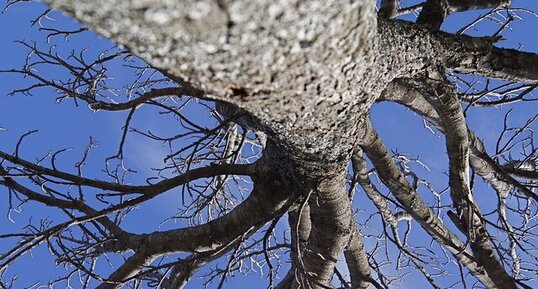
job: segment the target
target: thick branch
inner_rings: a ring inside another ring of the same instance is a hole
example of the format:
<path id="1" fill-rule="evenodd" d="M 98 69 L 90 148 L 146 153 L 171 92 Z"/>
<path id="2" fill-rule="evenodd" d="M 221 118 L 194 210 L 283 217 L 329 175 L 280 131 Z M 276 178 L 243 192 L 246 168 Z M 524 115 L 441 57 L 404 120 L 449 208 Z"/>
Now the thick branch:
<path id="1" fill-rule="evenodd" d="M 375 167 L 382 181 L 405 209 L 437 242 L 451 252 L 456 259 L 462 264 L 467 267 L 470 272 L 488 288 L 497 288 L 495 284 L 492 280 L 482 269 L 470 252 L 466 250 L 464 244 L 453 233 L 448 230 L 437 216 L 433 212 L 426 203 L 424 203 L 416 192 L 408 182 L 403 174 L 397 167 L 375 131 L 373 129 L 369 121 L 366 121 L 363 127 L 363 136 L 360 143 L 361 147 Z"/>
<path id="2" fill-rule="evenodd" d="M 527 197 L 538 201 L 538 195 L 520 182 L 510 175 L 509 170 L 507 171 L 502 167 L 492 158 L 488 155 L 484 143 L 475 135 L 470 133 L 472 145 L 471 151 L 472 153 L 470 161 L 472 168 L 487 182 L 501 195 L 507 194 L 512 187 L 523 194 Z"/>
<path id="3" fill-rule="evenodd" d="M 477 74 L 489 77 L 508 80 L 519 81 L 538 81 L 538 54 L 511 49 L 494 47 L 492 42 L 488 41 L 479 41 L 475 38 L 461 36 L 454 39 L 458 41 L 451 44 L 445 42 L 446 48 L 451 50 L 447 50 L 447 67 L 463 73 Z M 445 39 L 449 41 L 450 37 Z"/>
<path id="4" fill-rule="evenodd" d="M 349 242 L 344 253 L 346 263 L 350 273 L 352 288 L 357 289 L 367 289 L 369 286 L 372 280 L 370 267 L 365 249 L 362 235 L 357 228 L 357 227 L 354 221 L 351 229 L 352 233 Z"/>
<path id="5" fill-rule="evenodd" d="M 315 189 L 309 200 L 311 227 L 311 231 L 310 235 L 303 259 L 305 275 L 300 275 L 306 279 L 303 285 L 310 284 L 311 288 L 324 288 L 319 285 L 329 286 L 334 270 L 338 258 L 343 251 L 350 238 L 352 225 L 354 225 L 351 212 L 350 202 L 345 188 L 343 175 L 339 175 L 328 177 Z"/>
<path id="6" fill-rule="evenodd" d="M 137 252 L 132 256 L 127 259 L 117 270 L 108 277 L 106 281 L 97 287 L 97 289 L 116 289 L 121 288 L 123 284 L 132 278 L 146 266 L 150 264 L 155 258 L 155 256 L 149 256 L 141 252 Z"/>
<path id="7" fill-rule="evenodd" d="M 213 250 L 235 239 L 239 235 L 252 230 L 256 230 L 270 220 L 285 213 L 302 192 L 291 183 L 288 176 L 280 175 L 279 170 L 261 160 L 268 168 L 277 172 L 266 171 L 262 168 L 258 169 L 256 175 L 252 177 L 254 182 L 254 188 L 248 198 L 223 217 L 199 226 L 158 232 L 147 234 L 143 246 L 148 247 L 153 254 L 160 254 L 184 251 L 201 253 Z"/>
<path id="8" fill-rule="evenodd" d="M 405 247 L 405 238 L 403 242 L 399 234 L 398 223 L 400 219 L 408 218 L 409 213 L 400 212 L 395 216 L 388 204 L 386 197 L 381 194 L 378 189 L 374 186 L 370 180 L 366 162 L 363 156 L 363 153 L 360 147 L 356 147 L 352 159 L 352 165 L 355 177 L 367 195 L 374 204 L 380 213 L 383 219 L 383 223 L 387 222 L 390 228 L 392 234 L 392 238 L 387 235 L 388 239 L 392 241 L 403 254 L 408 257 L 418 270 L 422 272 L 429 282 L 433 285 L 434 283 L 430 275 L 421 263 L 423 261 L 418 258 L 407 249 Z M 369 281 L 377 288 L 383 288 L 372 280 Z"/>
<path id="9" fill-rule="evenodd" d="M 418 25 L 419 24 L 425 25 L 434 30 L 439 30 L 445 18 L 449 13 L 459 11 L 465 11 L 479 9 L 493 8 L 509 4 L 512 0 L 429 0 L 426 1 L 420 14 L 417 20 Z"/>
<path id="10" fill-rule="evenodd" d="M 274 288 L 281 289 L 285 289 L 298 288 L 300 280 L 302 267 L 304 269 L 304 263 L 302 259 L 304 254 L 304 250 L 308 241 L 311 229 L 310 210 L 307 199 L 304 199 L 300 205 L 292 209 L 288 213 L 288 220 L 290 228 L 291 242 L 290 246 L 291 266 L 287 273 L 280 283 Z"/>
<path id="11" fill-rule="evenodd" d="M 292 271 L 296 270 L 302 266 L 302 256 L 310 235 L 311 229 L 312 224 L 310 218 L 310 207 L 306 201 L 296 208 L 292 210 L 288 213 L 288 218 L 290 227 L 291 241 L 291 257 Z"/>
<path id="12" fill-rule="evenodd" d="M 513 187 L 523 194 L 528 197 L 538 201 L 538 195 L 523 185 L 511 176 L 487 154 L 486 148 L 482 142 L 473 132 L 469 131 L 469 135 L 471 144 L 470 157 L 470 165 L 478 175 L 491 185 L 500 195 L 504 195 Z M 396 79 L 387 86 L 379 101 L 390 101 L 398 103 L 409 108 L 435 125 L 442 131 L 441 120 L 438 114 L 430 104 L 426 100 L 422 94 L 410 84 L 408 79 Z"/>
<path id="13" fill-rule="evenodd" d="M 510 174 L 514 176 L 531 180 L 538 180 L 538 170 L 537 170 L 531 166 L 527 167 L 523 165 L 511 163 L 509 163 L 502 166 L 503 170 Z"/>
<path id="14" fill-rule="evenodd" d="M 171 268 L 170 277 L 163 280 L 162 285 L 164 289 L 183 289 L 184 287 L 195 273 L 206 264 L 221 257 L 237 246 L 243 240 L 242 236 L 214 251 L 203 254 L 199 254 L 195 253 L 188 257 L 178 262 Z"/>
<path id="15" fill-rule="evenodd" d="M 470 241 L 472 249 L 477 261 L 484 269 L 498 288 L 517 288 L 516 284 L 503 267 L 495 255 L 490 242 L 490 236 L 486 229 L 483 216 L 476 205 L 470 188 L 468 172 L 469 162 L 469 141 L 468 130 L 465 119 L 455 92 L 455 88 L 441 81 L 437 82 L 423 80 L 429 89 L 428 100 L 441 117 L 441 125 L 445 131 L 447 152 L 449 156 L 449 183 L 452 200 L 459 214 L 463 227 L 467 229 L 466 234 Z"/>
<path id="16" fill-rule="evenodd" d="M 384 19 L 380 17 L 378 28 L 380 43 L 379 47 L 384 48 L 378 52 L 383 56 L 379 57 L 377 67 L 385 70 L 385 74 L 389 75 L 391 79 L 401 78 L 405 77 L 410 78 L 425 71 L 430 67 L 444 67 L 449 70 L 454 70 L 460 72 L 480 75 L 488 77 L 516 81 L 536 82 L 538 78 L 538 54 L 511 49 L 495 47 L 494 44 L 500 39 L 496 37 L 473 37 L 465 35 L 455 35 L 443 32 L 433 32 L 418 25 L 404 21 Z"/>
<path id="17" fill-rule="evenodd" d="M 433 30 L 439 30 L 443 22 L 445 17 L 449 14 L 450 9 L 449 0 L 429 0 L 424 3 L 422 10 L 417 19 L 417 23 L 425 26 Z"/>
<path id="18" fill-rule="evenodd" d="M 147 261 L 164 254 L 179 252 L 191 252 L 199 254 L 210 253 L 229 247 L 229 244 L 234 243 L 240 238 L 248 236 L 254 233 L 268 221 L 285 213 L 296 201 L 302 192 L 290 182 L 291 174 L 282 172 L 274 167 L 275 163 L 268 157 L 271 153 L 265 154 L 258 164 L 257 174 L 253 176 L 254 187 L 249 197 L 226 215 L 202 225 L 192 227 L 155 232 L 141 235 L 141 240 L 133 258 L 134 262 L 129 262 L 120 267 L 109 279 L 116 282 L 103 283 L 104 288 L 117 288 L 115 287 L 105 287 L 127 282 L 129 278 L 141 270 Z"/>

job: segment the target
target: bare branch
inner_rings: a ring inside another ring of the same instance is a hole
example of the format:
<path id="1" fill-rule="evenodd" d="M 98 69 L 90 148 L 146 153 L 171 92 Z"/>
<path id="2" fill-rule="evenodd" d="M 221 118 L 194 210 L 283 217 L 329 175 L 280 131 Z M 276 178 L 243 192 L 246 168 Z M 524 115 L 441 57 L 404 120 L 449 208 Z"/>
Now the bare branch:
<path id="1" fill-rule="evenodd" d="M 391 192 L 401 204 L 426 231 L 440 244 L 453 254 L 454 257 L 465 266 L 483 284 L 489 288 L 497 288 L 493 280 L 482 269 L 482 265 L 477 262 L 472 254 L 466 250 L 464 245 L 453 233 L 449 231 L 425 203 L 420 198 L 399 170 L 390 157 L 379 137 L 367 121 L 363 129 L 363 134 L 360 145 L 369 158 L 372 162 L 384 184 L 389 188 Z"/>
<path id="2" fill-rule="evenodd" d="M 457 210 L 462 227 L 467 229 L 466 234 L 470 241 L 471 247 L 477 261 L 491 277 L 497 288 L 517 288 L 516 284 L 496 258 L 490 243 L 490 237 L 483 220 L 484 218 L 479 209 L 476 205 L 471 191 L 468 177 L 469 161 L 469 150 L 470 144 L 466 122 L 454 89 L 451 85 L 441 80 L 439 82 L 429 81 L 423 83 L 429 83 L 430 87 L 428 100 L 441 118 L 441 125 L 445 133 L 447 150 L 450 164 L 450 177 L 449 182 L 453 204 Z"/>
<path id="3" fill-rule="evenodd" d="M 370 271 L 370 267 L 364 245 L 363 238 L 362 234 L 358 230 L 354 221 L 351 229 L 352 231 L 349 242 L 344 253 L 347 265 L 350 273 L 351 279 L 352 288 L 363 289 L 367 289 L 373 280 Z"/>
<path id="4" fill-rule="evenodd" d="M 419 24 L 426 25 L 429 29 L 439 30 L 446 16 L 450 13 L 458 11 L 458 12 L 479 9 L 494 8 L 510 4 L 511 0 L 473 0 L 469 1 L 459 0 L 428 0 L 424 3 L 422 11 L 419 15 L 417 22 Z"/>
<path id="5" fill-rule="evenodd" d="M 125 193 L 138 193 L 156 195 L 195 179 L 211 177 L 219 175 L 235 174 L 242 175 L 250 175 L 254 174 L 256 164 L 212 164 L 211 166 L 193 169 L 173 178 L 167 179 L 154 184 L 133 186 L 90 179 L 53 169 L 46 168 L 0 151 L 0 157 L 11 162 L 22 166 L 35 174 L 41 174 L 48 175 L 65 180 L 77 185 L 88 186 L 101 189 Z"/>
<path id="6" fill-rule="evenodd" d="M 397 12 L 397 5 L 398 0 L 382 0 L 380 6 L 379 12 L 379 16 L 387 18 L 393 18 Z"/>

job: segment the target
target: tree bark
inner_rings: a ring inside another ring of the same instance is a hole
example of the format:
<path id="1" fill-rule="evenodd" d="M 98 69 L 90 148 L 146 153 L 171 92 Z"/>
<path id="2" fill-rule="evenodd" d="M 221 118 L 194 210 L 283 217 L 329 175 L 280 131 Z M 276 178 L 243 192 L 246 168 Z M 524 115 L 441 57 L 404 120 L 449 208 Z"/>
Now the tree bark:
<path id="1" fill-rule="evenodd" d="M 476 38 L 437 32 L 448 12 L 498 6 L 508 1 L 427 1 L 418 20 L 419 25 L 390 19 L 396 12 L 396 1 L 383 1 L 381 19 L 375 15 L 375 1 L 271 1 L 224 0 L 218 1 L 80 0 L 46 0 L 54 8 L 62 10 L 109 39 L 124 46 L 181 85 L 174 93 L 189 93 L 196 97 L 218 101 L 218 110 L 238 111 L 243 115 L 236 122 L 241 125 L 248 123 L 268 137 L 263 157 L 254 168 L 226 164 L 188 173 L 199 176 L 230 171 L 251 175 L 255 187 L 248 198 L 225 216 L 200 226 L 146 234 L 134 255 L 103 284 L 103 288 L 117 286 L 135 274 L 155 256 L 182 251 L 199 253 L 211 252 L 236 241 L 242 234 L 251 234 L 269 221 L 302 204 L 309 216 L 291 213 L 292 235 L 292 269 L 278 288 L 329 288 L 336 261 L 345 249 L 354 288 L 366 288 L 371 279 L 363 243 L 354 221 L 349 198 L 345 189 L 346 167 L 358 145 L 368 155 L 383 182 L 399 202 L 423 228 L 488 288 L 515 288 L 515 283 L 494 256 L 487 231 L 468 232 L 473 253 L 451 232 L 421 199 L 396 166 L 368 120 L 369 108 L 401 78 L 411 79 L 433 69 L 441 74 L 451 70 L 516 81 L 538 81 L 538 55 L 494 46 L 496 38 Z M 468 163 L 475 164 L 471 135 L 467 131 L 456 99 L 438 99 L 428 105 L 406 98 L 403 102 L 412 103 L 445 129 L 451 165 L 450 187 L 457 212 L 481 229 L 481 215 L 472 210 L 466 170 Z M 34 170 L 83 185 L 87 183 L 99 188 L 123 190 L 127 187 L 86 179 L 33 166 Z M 390 210 L 363 175 L 359 180 L 385 217 L 391 220 Z M 135 101 L 113 106 L 101 103 L 92 103 L 94 109 L 119 110 L 140 105 Z M 159 189 L 167 190 L 188 179 L 188 175 L 161 182 Z M 2 158 L 31 167 L 29 163 L 3 153 Z M 142 186 L 128 187 L 132 191 L 151 190 Z M 163 91 L 145 95 L 150 98 L 170 91 Z M 356 160 L 362 174 L 366 165 Z"/>

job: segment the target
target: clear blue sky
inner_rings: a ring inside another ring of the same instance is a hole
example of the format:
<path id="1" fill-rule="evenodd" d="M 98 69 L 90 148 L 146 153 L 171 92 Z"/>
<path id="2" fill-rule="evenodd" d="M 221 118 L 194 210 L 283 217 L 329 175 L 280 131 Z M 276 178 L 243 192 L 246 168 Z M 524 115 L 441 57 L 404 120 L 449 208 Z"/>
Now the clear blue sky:
<path id="1" fill-rule="evenodd" d="M 30 81 L 17 75 L 0 74 L 0 128 L 6 128 L 0 132 L 0 150 L 12 152 L 19 136 L 29 130 L 38 129 L 38 133 L 31 136 L 21 147 L 21 155 L 29 160 L 35 160 L 51 151 L 63 148 L 74 148 L 59 159 L 59 166 L 67 170 L 72 170 L 73 164 L 79 160 L 90 136 L 94 137 L 98 146 L 92 151 L 92 156 L 84 170 L 89 175 L 106 179 L 105 174 L 101 172 L 104 158 L 115 154 L 127 112 L 111 113 L 90 111 L 82 102 L 78 107 L 70 100 L 55 104 L 56 94 L 49 89 L 36 90 L 32 96 L 20 95 L 8 96 L 9 92 L 25 85 Z M 428 179 L 439 192 L 448 187 L 446 175 L 448 160 L 445 153 L 444 138 L 435 135 L 425 129 L 421 118 L 397 105 L 382 103 L 374 106 L 372 116 L 373 122 L 389 149 L 417 157 L 430 167 L 432 172 L 416 167 L 422 178 Z M 14 5 L 8 13 L 0 14 L 0 69 L 21 67 L 28 50 L 14 41 L 19 40 L 35 42 L 42 48 L 47 47 L 45 34 L 38 31 L 38 26 L 31 27 L 29 22 L 47 7 L 39 3 Z M 510 106 L 471 109 L 468 114 L 469 126 L 487 143 L 490 152 L 502 127 L 504 113 L 513 108 L 511 124 L 520 124 L 538 112 L 538 103 L 531 102 Z M 129 177 L 133 183 L 143 183 L 146 178 L 155 174 L 150 168 L 160 166 L 167 149 L 160 144 L 131 134 L 126 145 L 127 164 L 140 173 Z M 11 266 L 6 276 L 18 275 L 18 285 L 14 288 L 22 288 L 39 282 L 44 283 L 59 273 L 45 245 L 41 246 Z M 177 212 L 178 194 L 167 193 L 136 210 L 125 220 L 125 229 L 134 232 L 150 232 L 156 230 L 163 220 Z M 30 204 L 23 206 L 20 212 L 14 211 L 9 214 L 11 221 L 7 219 L 8 199 L 4 188 L 0 188 L 0 234 L 19 231 L 31 216 L 33 224 L 39 224 L 40 218 L 50 218 L 55 223 L 65 220 L 65 216 L 50 208 Z M 538 52 L 538 19 L 530 15 L 525 15 L 524 21 L 517 21 L 512 25 L 513 29 L 502 34 L 507 38 L 498 44 L 505 47 L 521 48 L 526 51 Z M 90 31 L 70 37 L 67 43 L 60 37 L 53 38 L 51 43 L 59 54 L 67 55 L 72 49 L 87 49 L 88 58 L 94 57 L 103 50 L 114 49 L 111 43 Z M 174 124 L 170 119 L 164 120 L 154 111 L 147 110 L 136 114 L 136 126 L 141 130 L 156 130 L 169 135 L 175 133 Z M 227 283 L 227 288 L 265 288 L 267 283 L 259 274 L 253 273 L 246 277 L 238 276 Z M 469 13 L 460 13 L 450 16 L 442 28 L 448 31 L 455 31 L 485 11 L 474 11 Z M 361 223 L 366 221 L 374 206 L 358 191 L 354 207 L 358 209 L 357 218 Z M 486 186 L 478 184 L 477 199 L 487 212 L 494 207 L 496 202 L 491 190 Z M 115 78 L 110 82 L 118 87 L 132 79 L 132 74 L 126 73 L 119 62 L 110 69 Z M 426 285 L 423 277 L 412 271 L 400 284 L 401 288 L 421 288 Z M 429 237 L 413 222 L 412 241 L 430 248 Z M 56 26 L 77 28 L 77 24 L 57 13 L 52 13 Z M 513 0 L 513 7 L 526 7 L 538 13 L 538 1 Z M 209 124 L 205 119 L 203 107 L 193 105 L 191 115 L 197 122 Z M 361 228 L 365 235 L 379 234 L 379 222 L 374 220 Z M 473 35 L 486 35 L 495 30 L 495 26 L 485 24 L 475 31 L 469 31 Z M 443 278 L 443 286 L 448 286 L 459 278 L 451 276 Z M 0 252 L 4 251 L 14 243 L 0 240 Z M 366 237 L 367 250 L 373 249 L 374 237 Z M 175 227 L 182 224 L 166 223 L 162 229 Z M 194 282 L 186 288 L 200 288 L 200 283 Z M 53 75 L 60 72 L 51 69 L 42 73 Z M 431 193 L 421 192 L 425 199 L 431 199 Z M 437 246 L 433 245 L 432 249 L 441 254 Z M 538 282 L 528 284 L 538 288 Z M 457 271 L 455 264 L 447 264 Z M 44 20 L 49 26 L 52 20 Z M 419 1 L 407 1 L 411 4 Z M 78 288 L 74 282 L 72 288 Z"/>

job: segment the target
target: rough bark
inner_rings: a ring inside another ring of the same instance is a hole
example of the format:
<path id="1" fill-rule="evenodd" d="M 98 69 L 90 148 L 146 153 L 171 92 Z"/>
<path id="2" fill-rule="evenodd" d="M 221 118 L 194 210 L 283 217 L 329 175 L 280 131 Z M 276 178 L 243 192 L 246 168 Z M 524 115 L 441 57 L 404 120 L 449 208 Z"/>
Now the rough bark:
<path id="1" fill-rule="evenodd" d="M 64 11 L 104 36 L 127 48 L 178 83 L 180 87 L 153 91 L 127 103 L 113 104 L 89 101 L 93 110 L 133 110 L 148 100 L 171 94 L 183 94 L 217 101 L 217 111 L 225 116 L 236 116 L 235 123 L 263 135 L 264 156 L 253 165 L 222 164 L 188 171 L 181 175 L 152 185 L 130 186 L 90 179 L 37 165 L 0 151 L 1 159 L 24 168 L 31 173 L 57 178 L 77 185 L 125 193 L 140 193 L 146 199 L 197 178 L 234 174 L 251 176 L 254 186 L 249 196 L 226 215 L 199 226 L 136 235 L 123 232 L 105 220 L 101 220 L 122 244 L 134 252 L 99 288 L 118 288 L 141 272 L 159 256 L 179 252 L 206 255 L 183 266 L 174 266 L 165 286 L 181 287 L 200 266 L 226 252 L 242 238 L 253 234 L 268 222 L 289 212 L 291 231 L 291 269 L 277 288 L 329 288 L 339 255 L 345 254 L 353 288 L 366 288 L 373 283 L 362 237 L 353 218 L 350 199 L 345 188 L 347 165 L 352 158 L 357 180 L 391 227 L 397 245 L 401 246 L 397 231 L 397 222 L 385 200 L 370 182 L 361 150 L 365 152 L 382 180 L 400 205 L 444 248 L 487 288 L 516 288 L 515 282 L 496 258 L 481 214 L 473 202 L 467 172 L 469 164 L 499 192 L 519 183 L 488 158 L 484 148 L 467 128 L 458 102 L 453 93 L 433 89 L 429 99 L 409 84 L 433 70 L 441 75 L 450 70 L 516 81 L 538 81 L 538 55 L 494 46 L 497 38 L 476 38 L 436 31 L 450 12 L 504 5 L 510 1 L 426 1 L 417 24 L 389 19 L 396 14 L 396 1 L 383 1 L 379 20 L 375 14 L 375 1 L 244 1 L 156 1 L 142 0 L 116 1 L 48 0 L 52 7 Z M 450 162 L 450 186 L 452 199 L 472 250 L 443 224 L 418 194 L 398 168 L 369 122 L 368 112 L 375 100 L 394 100 L 408 106 L 428 118 L 445 132 Z M 6 176 L 1 184 L 22 192 L 35 201 L 86 213 L 88 219 L 101 218 L 117 208 L 96 212 L 29 191 Z M 519 184 L 526 197 L 536 196 Z M 508 174 L 522 172 L 507 169 Z"/>
<path id="2" fill-rule="evenodd" d="M 350 151 L 354 130 L 344 129 L 354 124 L 373 99 L 368 86 L 358 90 L 356 84 L 365 82 L 365 72 L 372 62 L 376 21 L 373 1 L 360 1 L 352 3 L 311 1 L 291 1 L 284 5 L 266 1 L 223 1 L 221 6 L 215 1 L 203 1 L 161 2 L 157 5 L 152 1 L 49 1 L 54 7 L 74 16 L 103 35 L 127 47 L 153 65 L 186 82 L 206 91 L 207 97 L 226 101 L 246 110 L 261 120 L 267 134 L 296 150 L 290 156 L 308 154 L 314 161 L 328 156 L 327 163 L 342 163 Z M 343 148 L 339 150 L 327 150 L 334 147 Z"/>

